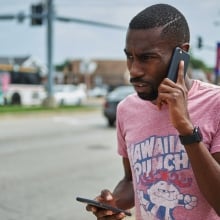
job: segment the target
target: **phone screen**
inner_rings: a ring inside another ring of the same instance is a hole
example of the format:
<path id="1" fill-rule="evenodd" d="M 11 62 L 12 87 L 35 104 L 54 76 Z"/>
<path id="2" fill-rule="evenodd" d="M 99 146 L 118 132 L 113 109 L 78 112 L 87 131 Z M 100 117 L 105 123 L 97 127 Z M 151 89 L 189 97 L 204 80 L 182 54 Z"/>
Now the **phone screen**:
<path id="1" fill-rule="evenodd" d="M 117 208 L 107 204 L 99 202 L 95 200 L 88 199 L 80 197 L 76 197 L 76 199 L 77 201 L 85 203 L 96 207 L 104 209 L 114 211 L 112 212 L 118 213 L 123 212 L 125 215 L 130 216 L 131 216 L 131 213 L 125 210 Z"/>
<path id="2" fill-rule="evenodd" d="M 188 66 L 190 58 L 190 54 L 178 47 L 176 47 L 173 53 L 169 67 L 169 68 L 167 76 L 170 79 L 175 82 L 177 81 L 177 77 L 179 65 L 180 61 L 183 60 L 184 62 L 184 76 L 185 76 Z"/>

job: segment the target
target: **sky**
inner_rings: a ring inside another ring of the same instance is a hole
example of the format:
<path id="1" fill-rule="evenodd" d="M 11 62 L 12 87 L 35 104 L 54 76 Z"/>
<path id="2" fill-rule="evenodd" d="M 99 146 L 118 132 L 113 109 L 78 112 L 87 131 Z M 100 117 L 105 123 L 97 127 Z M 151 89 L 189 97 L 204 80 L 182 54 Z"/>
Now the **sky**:
<path id="1" fill-rule="evenodd" d="M 191 32 L 191 51 L 196 58 L 201 59 L 209 66 L 214 67 L 216 62 L 216 48 L 217 42 L 220 42 L 220 4 L 219 0 L 168 0 L 164 1 L 142 0 L 113 0 L 109 1 L 105 0 L 53 0 L 54 8 L 57 16 L 83 19 L 108 23 L 127 27 L 130 20 L 140 11 L 146 7 L 158 3 L 165 3 L 170 4 L 179 9 L 185 16 L 189 24 Z M 53 64 L 62 64 L 65 60 L 82 59 L 125 59 L 124 51 L 126 30 L 119 30 L 79 24 L 75 23 L 66 23 L 55 20 L 53 24 L 54 29 L 53 34 Z M 31 55 L 42 61 L 42 63 L 47 64 L 47 27 L 46 23 L 41 26 L 31 26 L 28 18 L 22 23 L 18 23 L 17 20 L 0 20 L 0 56 L 22 56 Z M 17 14 L 22 11 L 26 14 L 30 14 L 30 5 L 45 1 L 39 0 L 1 0 L 0 15 L 9 14 Z M 198 35 L 202 37 L 205 47 L 200 50 L 196 47 Z M 214 25 L 214 21 L 219 21 L 219 25 Z"/>

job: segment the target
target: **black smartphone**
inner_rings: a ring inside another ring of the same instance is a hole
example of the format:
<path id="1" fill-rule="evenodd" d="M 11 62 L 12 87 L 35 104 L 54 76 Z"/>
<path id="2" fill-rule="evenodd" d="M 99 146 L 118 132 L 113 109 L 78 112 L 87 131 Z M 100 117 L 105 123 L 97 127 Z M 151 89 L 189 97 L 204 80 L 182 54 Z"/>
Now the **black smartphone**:
<path id="1" fill-rule="evenodd" d="M 168 78 L 175 82 L 177 81 L 177 77 L 179 65 L 180 61 L 183 60 L 184 62 L 184 76 L 185 76 L 188 66 L 190 58 L 190 54 L 178 47 L 177 46 L 174 50 L 169 67 L 168 74 L 167 73 L 167 78 Z"/>
<path id="2" fill-rule="evenodd" d="M 110 205 L 100 202 L 99 202 L 95 200 L 88 199 L 80 197 L 76 197 L 76 200 L 80 202 L 84 203 L 100 208 L 113 211 L 115 213 L 119 213 L 121 212 L 128 216 L 131 216 L 131 213 L 125 210 L 117 208 L 118 207 L 114 207 Z"/>

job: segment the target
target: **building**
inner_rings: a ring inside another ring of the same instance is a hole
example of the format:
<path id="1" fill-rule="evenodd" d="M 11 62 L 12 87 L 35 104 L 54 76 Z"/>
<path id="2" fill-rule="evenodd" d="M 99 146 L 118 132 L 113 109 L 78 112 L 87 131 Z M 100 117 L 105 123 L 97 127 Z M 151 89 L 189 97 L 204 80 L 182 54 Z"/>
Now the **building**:
<path id="1" fill-rule="evenodd" d="M 89 61 L 81 60 L 74 60 L 68 63 L 65 67 L 63 72 L 64 74 L 64 83 L 67 84 L 74 84 L 85 83 L 90 86 L 88 87 L 92 88 L 96 86 L 101 86 L 106 85 L 110 87 L 115 87 L 119 85 L 128 84 L 129 82 L 129 74 L 127 68 L 126 61 L 122 60 L 108 60 L 94 59 Z M 92 63 L 92 68 L 90 68 L 90 67 Z M 88 69 L 94 69 L 92 71 Z"/>

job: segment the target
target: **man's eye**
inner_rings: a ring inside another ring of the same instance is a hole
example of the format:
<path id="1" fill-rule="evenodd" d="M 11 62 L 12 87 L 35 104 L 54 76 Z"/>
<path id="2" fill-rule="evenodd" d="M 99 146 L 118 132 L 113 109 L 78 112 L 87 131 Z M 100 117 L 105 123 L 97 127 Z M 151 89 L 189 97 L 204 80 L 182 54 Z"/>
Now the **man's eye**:
<path id="1" fill-rule="evenodd" d="M 143 55 L 145 56 L 141 56 L 140 59 L 142 61 L 146 61 L 150 59 L 153 59 L 153 56 L 147 55 Z"/>
<path id="2" fill-rule="evenodd" d="M 131 60 L 132 58 L 133 60 L 133 56 L 129 54 L 126 54 L 127 59 Z"/>

